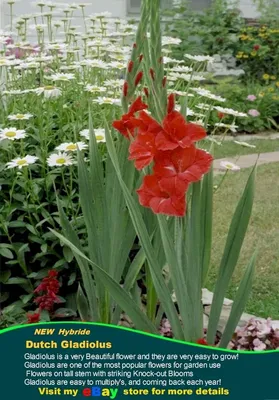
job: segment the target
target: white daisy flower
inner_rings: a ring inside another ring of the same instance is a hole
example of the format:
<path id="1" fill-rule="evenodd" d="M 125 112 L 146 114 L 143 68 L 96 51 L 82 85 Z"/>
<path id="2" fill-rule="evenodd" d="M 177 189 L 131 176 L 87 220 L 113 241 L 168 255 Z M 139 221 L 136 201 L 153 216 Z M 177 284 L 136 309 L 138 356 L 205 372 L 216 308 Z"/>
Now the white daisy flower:
<path id="1" fill-rule="evenodd" d="M 16 128 L 12 127 L 11 128 L 7 128 L 3 129 L 0 130 L 0 141 L 6 139 L 14 141 L 15 140 L 22 139 L 26 137 L 26 133 L 25 130 L 17 130 Z"/>
<path id="2" fill-rule="evenodd" d="M 105 129 L 101 128 L 96 128 L 98 129 L 94 129 L 94 132 L 97 142 L 106 142 L 105 133 Z"/>
<path id="3" fill-rule="evenodd" d="M 101 128 L 98 128 L 94 129 L 94 132 L 97 142 L 106 142 L 105 133 L 105 129 Z M 80 136 L 82 136 L 88 140 L 90 139 L 90 131 L 89 129 L 85 129 L 80 132 Z"/>
<path id="4" fill-rule="evenodd" d="M 235 141 L 233 142 L 244 147 L 252 148 L 256 148 L 256 146 L 243 141 Z"/>
<path id="5" fill-rule="evenodd" d="M 183 60 L 179 60 L 175 59 L 165 56 L 164 55 L 163 60 L 164 64 L 183 64 L 184 62 Z M 167 49 L 163 49 L 163 50 L 164 53 L 168 53 L 168 50 Z"/>
<path id="6" fill-rule="evenodd" d="M 98 98 L 93 100 L 94 103 L 97 103 L 101 105 L 106 104 L 115 105 L 119 105 L 120 107 L 121 103 L 119 99 L 118 99 L 107 97 L 98 97 Z"/>
<path id="7" fill-rule="evenodd" d="M 170 67 L 172 68 L 167 68 L 165 69 L 173 72 L 177 72 L 186 73 L 193 71 L 193 69 L 189 67 L 185 66 L 183 66 L 179 65 L 180 66 Z"/>
<path id="8" fill-rule="evenodd" d="M 212 61 L 210 62 L 214 61 L 214 58 L 209 56 L 200 55 L 196 55 L 184 54 L 184 57 L 193 61 L 199 62 Z"/>
<path id="9" fill-rule="evenodd" d="M 226 99 L 212 93 L 208 90 L 203 88 L 190 88 L 191 90 L 196 92 L 199 95 L 203 97 L 205 97 L 214 100 L 222 102 L 225 102 L 226 100 Z"/>
<path id="10" fill-rule="evenodd" d="M 10 120 L 28 120 L 33 117 L 33 115 L 28 113 L 26 114 L 22 114 L 18 113 L 18 114 L 9 115 L 8 118 Z"/>
<path id="11" fill-rule="evenodd" d="M 240 167 L 231 162 L 227 161 L 220 161 L 220 165 L 221 169 L 223 169 L 235 171 L 239 171 L 240 169 Z"/>
<path id="12" fill-rule="evenodd" d="M 126 69 L 127 65 L 126 61 L 125 63 L 123 62 L 114 61 L 112 62 L 111 63 L 110 61 L 109 66 L 115 69 Z"/>
<path id="13" fill-rule="evenodd" d="M 90 135 L 89 137 L 90 132 L 89 129 L 85 129 L 79 132 L 81 133 L 78 134 L 81 134 L 79 135 L 87 139 L 88 141 L 89 139 Z"/>
<path id="14" fill-rule="evenodd" d="M 166 36 L 162 36 L 162 46 L 169 45 L 178 45 L 182 42 L 181 39 L 177 38 L 170 37 Z"/>
<path id="15" fill-rule="evenodd" d="M 46 48 L 49 50 L 53 50 L 62 51 L 67 49 L 68 47 L 68 45 L 64 43 L 50 43 L 46 45 Z"/>
<path id="16" fill-rule="evenodd" d="M 17 168 L 21 169 L 25 166 L 27 166 L 34 163 L 38 160 L 38 157 L 33 156 L 29 155 L 24 156 L 26 157 L 20 158 L 16 158 L 7 163 L 6 166 L 8 168 Z"/>
<path id="17" fill-rule="evenodd" d="M 228 129 L 232 132 L 236 133 L 237 131 L 238 126 L 234 124 L 227 124 L 220 122 L 213 124 L 217 127 L 223 127 Z"/>
<path id="18" fill-rule="evenodd" d="M 96 85 L 93 85 L 87 84 L 85 88 L 85 91 L 92 93 L 97 93 L 106 92 L 107 89 L 104 87 Z"/>
<path id="19" fill-rule="evenodd" d="M 56 150 L 68 152 L 73 152 L 78 150 L 76 149 L 82 150 L 86 149 L 88 146 L 84 142 L 80 142 L 72 143 L 74 142 L 70 142 L 68 143 L 63 143 L 56 147 Z"/>
<path id="20" fill-rule="evenodd" d="M 111 87 L 113 88 L 117 87 L 122 88 L 125 81 L 124 79 L 114 79 L 112 80 L 107 80 L 103 82 L 103 85 L 107 87 Z"/>
<path id="21" fill-rule="evenodd" d="M 58 73 L 51 75 L 50 78 L 51 79 L 54 81 L 68 81 L 73 80 L 75 79 L 75 75 L 71 73 Z"/>
<path id="22" fill-rule="evenodd" d="M 229 108 L 225 108 L 218 106 L 214 106 L 215 109 L 220 112 L 224 113 L 228 115 L 232 115 L 236 117 L 247 117 L 247 115 L 246 113 L 242 113 L 235 110 Z"/>
<path id="23" fill-rule="evenodd" d="M 34 91 L 37 95 L 41 95 L 43 94 L 45 98 L 57 98 L 62 95 L 61 89 L 58 88 L 54 86 L 43 86 L 45 87 L 40 87 L 34 90 Z"/>
<path id="24" fill-rule="evenodd" d="M 71 156 L 65 152 L 59 152 L 58 154 L 54 153 L 49 156 L 47 160 L 47 164 L 52 167 L 57 166 L 62 166 L 67 165 L 65 166 L 71 165 L 73 164 L 73 160 Z"/>
<path id="25" fill-rule="evenodd" d="M 102 60 L 96 59 L 84 59 L 78 64 L 82 66 L 87 66 L 93 68 L 107 69 L 109 65 Z"/>

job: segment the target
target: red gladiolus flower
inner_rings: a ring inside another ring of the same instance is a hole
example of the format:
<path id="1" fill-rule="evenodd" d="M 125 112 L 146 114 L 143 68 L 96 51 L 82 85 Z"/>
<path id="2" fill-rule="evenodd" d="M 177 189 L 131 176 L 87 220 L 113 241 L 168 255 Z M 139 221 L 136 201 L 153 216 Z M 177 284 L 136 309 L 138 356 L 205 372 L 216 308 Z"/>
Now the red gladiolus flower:
<path id="1" fill-rule="evenodd" d="M 155 73 L 153 69 L 151 67 L 150 70 L 150 75 L 153 81 L 155 80 Z"/>
<path id="2" fill-rule="evenodd" d="M 156 142 L 157 149 L 165 151 L 168 150 L 172 150 L 178 147 L 186 148 L 191 146 L 193 142 L 198 141 L 202 139 L 206 136 L 206 132 L 201 126 L 191 123 L 187 123 L 183 116 L 177 111 L 172 111 L 167 115 L 163 121 L 163 125 L 164 131 L 163 131 L 157 135 Z"/>
<path id="3" fill-rule="evenodd" d="M 40 321 L 40 313 L 36 313 L 30 314 L 32 313 L 27 313 L 27 322 L 28 324 L 35 323 L 36 323 Z"/>
<path id="4" fill-rule="evenodd" d="M 139 62 L 141 62 L 143 58 L 143 54 L 142 53 L 139 57 Z"/>
<path id="5" fill-rule="evenodd" d="M 127 97 L 128 91 L 128 84 L 125 80 L 123 87 L 123 96 L 126 97 Z"/>
<path id="6" fill-rule="evenodd" d="M 174 112 L 175 104 L 175 94 L 170 94 L 168 97 L 168 103 L 167 112 L 168 114 L 172 112 L 173 110 Z"/>
<path id="7" fill-rule="evenodd" d="M 131 73 L 133 68 L 134 62 L 133 61 L 129 61 L 128 66 L 128 73 Z"/>
<path id="8" fill-rule="evenodd" d="M 146 88 L 143 89 L 146 96 L 147 98 L 149 95 L 149 93 L 148 88 L 144 87 Z"/>
<path id="9" fill-rule="evenodd" d="M 135 86 L 137 86 L 140 82 L 141 81 L 143 76 L 143 72 L 141 71 L 136 75 L 135 82 Z"/>
<path id="10" fill-rule="evenodd" d="M 134 114 L 139 111 L 148 108 L 146 104 L 142 102 L 141 97 L 138 97 L 131 105 L 128 111 L 128 113 L 123 115 L 121 119 L 122 120 L 117 120 L 112 123 L 113 127 L 119 131 L 122 135 L 129 139 L 130 137 L 135 135 L 135 126 L 133 122 L 134 118 Z"/>
<path id="11" fill-rule="evenodd" d="M 132 114 L 136 114 L 135 113 L 143 110 L 148 108 L 148 106 L 143 102 L 142 101 L 141 97 L 139 96 L 131 105 L 128 111 L 128 113 Z"/>
<path id="12" fill-rule="evenodd" d="M 181 191 L 179 187 L 176 187 L 173 181 L 170 187 L 164 190 L 160 189 L 160 182 L 159 178 L 155 175 L 148 175 L 144 177 L 143 183 L 137 191 L 139 197 L 139 201 L 141 205 L 152 209 L 155 214 L 163 214 L 171 216 L 183 216 L 186 210 L 185 191 Z"/>
<path id="13" fill-rule="evenodd" d="M 170 181 L 175 180 L 177 186 L 179 185 L 183 191 L 183 187 L 187 188 L 190 183 L 199 181 L 205 173 L 209 171 L 213 159 L 211 155 L 205 151 L 197 148 L 193 145 L 184 149 L 180 147 L 172 151 L 158 152 L 155 158 L 154 173 L 161 178 L 160 185 L 162 189 L 170 185 Z"/>
<path id="14" fill-rule="evenodd" d="M 255 51 L 258 51 L 260 49 L 260 45 L 256 44 L 257 45 L 253 45 L 255 46 L 253 47 Z"/>
<path id="15" fill-rule="evenodd" d="M 131 144 L 129 150 L 130 155 L 128 160 L 135 160 L 135 167 L 140 170 L 149 165 L 152 161 L 156 153 L 155 140 L 155 136 L 153 132 L 148 132 L 142 135 L 140 133 L 137 137 Z"/>
<path id="16" fill-rule="evenodd" d="M 195 342 L 198 344 L 208 346 L 208 345 L 207 341 L 203 338 L 199 339 Z"/>

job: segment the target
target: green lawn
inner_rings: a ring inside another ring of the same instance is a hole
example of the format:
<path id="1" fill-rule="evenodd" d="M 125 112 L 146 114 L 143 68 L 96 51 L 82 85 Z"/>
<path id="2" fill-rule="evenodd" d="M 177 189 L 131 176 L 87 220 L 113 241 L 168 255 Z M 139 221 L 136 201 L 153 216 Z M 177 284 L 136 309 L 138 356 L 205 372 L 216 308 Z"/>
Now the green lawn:
<path id="1" fill-rule="evenodd" d="M 253 212 L 248 232 L 242 250 L 241 256 L 230 287 L 226 297 L 233 299 L 236 290 L 238 286 L 243 273 L 243 269 L 256 248 L 259 249 L 256 274 L 254 280 L 252 293 L 246 311 L 261 317 L 270 317 L 274 319 L 279 319 L 279 223 L 279 164 L 275 163 L 258 167 L 256 183 L 256 192 Z M 214 226 L 212 260 L 212 266 L 206 287 L 213 291 L 217 268 L 215 267 L 219 265 L 225 242 L 231 218 L 234 210 L 243 190 L 251 169 L 246 169 L 235 173 L 228 174 L 222 185 L 215 194 L 214 209 Z M 216 175 L 215 179 L 217 181 L 222 178 Z"/>
<path id="2" fill-rule="evenodd" d="M 254 148 L 244 147 L 237 144 L 232 141 L 223 141 L 222 145 L 214 145 L 214 159 L 222 158 L 231 157 L 238 155 L 243 155 L 257 153 L 263 153 L 268 152 L 279 151 L 279 139 L 270 140 L 266 139 L 258 139 L 250 140 L 246 143 L 257 146 Z M 202 141 L 201 147 L 209 150 L 211 142 L 207 141 Z M 216 136 L 216 141 L 219 138 Z"/>

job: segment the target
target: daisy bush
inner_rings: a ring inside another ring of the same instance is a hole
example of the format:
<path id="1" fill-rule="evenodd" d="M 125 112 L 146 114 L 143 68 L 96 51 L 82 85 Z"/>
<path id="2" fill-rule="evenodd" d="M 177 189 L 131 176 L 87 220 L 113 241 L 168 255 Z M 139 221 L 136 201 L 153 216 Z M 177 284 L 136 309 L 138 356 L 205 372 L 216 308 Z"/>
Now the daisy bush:
<path id="1" fill-rule="evenodd" d="M 209 139 L 206 131 L 211 113 L 217 116 L 210 138 L 213 144 L 217 132 L 223 136 L 236 128 L 239 119 L 248 118 L 248 114 L 226 107 L 226 99 L 203 87 L 205 65 L 211 57 L 186 55 L 179 59 L 169 57 L 170 47 L 179 45 L 180 39 L 161 35 L 159 1 L 144 0 L 142 4 L 141 19 L 138 25 L 111 17 L 107 12 L 86 16 L 85 5 L 63 6 L 64 18 L 56 18 L 56 4 L 38 3 L 35 15 L 11 20 L 10 31 L 1 33 L 2 56 L 0 61 L 1 81 L 0 147 L 1 155 L 1 257 L 5 258 L 5 270 L 1 276 L 4 286 L 2 324 L 71 318 L 117 324 L 128 314 L 134 327 L 158 334 L 163 319 L 167 319 L 174 337 L 188 341 L 213 344 L 226 291 L 235 268 L 249 222 L 253 204 L 255 168 L 252 172 L 234 213 L 218 275 L 206 339 L 204 338 L 201 290 L 206 281 L 210 263 L 212 231 L 213 175 L 213 155 L 203 149 Z M 227 347 L 246 302 L 252 282 L 256 259 L 253 255 L 243 277 L 220 346 Z M 82 33 L 71 24 L 74 13 L 80 13 L 83 19 Z M 223 167 L 227 171 L 240 169 L 226 162 Z M 10 285 L 19 285 L 16 293 L 8 290 Z M 35 32 L 35 42 L 28 39 Z M 140 285 L 145 288 L 145 296 L 140 289 Z"/>

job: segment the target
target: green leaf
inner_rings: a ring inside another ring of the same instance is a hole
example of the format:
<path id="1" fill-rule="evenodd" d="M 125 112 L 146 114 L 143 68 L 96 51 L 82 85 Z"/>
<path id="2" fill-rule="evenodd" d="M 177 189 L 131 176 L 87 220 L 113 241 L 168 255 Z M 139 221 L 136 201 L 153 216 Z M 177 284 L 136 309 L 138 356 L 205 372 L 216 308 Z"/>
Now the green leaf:
<path id="1" fill-rule="evenodd" d="M 33 297 L 34 295 L 32 292 L 31 294 L 21 295 L 20 298 L 22 300 L 23 304 L 27 304 Z"/>
<path id="2" fill-rule="evenodd" d="M 57 318 L 63 318 L 76 317 L 76 313 L 75 311 L 68 308 L 60 308 L 56 310 L 55 309 L 54 317 Z"/>
<path id="3" fill-rule="evenodd" d="M 7 282 L 7 281 L 10 277 L 11 276 L 11 272 L 10 270 L 6 270 L 4 271 L 0 271 L 0 283 L 4 283 Z"/>
<path id="4" fill-rule="evenodd" d="M 88 262 L 92 266 L 94 270 L 98 272 L 103 284 L 109 291 L 112 297 L 115 299 L 116 303 L 120 305 L 133 321 L 138 330 L 139 329 L 153 333 L 157 333 L 155 326 L 150 322 L 146 316 L 121 286 L 115 281 L 101 268 L 87 257 L 75 246 L 67 239 L 63 236 L 56 232 L 52 230 L 53 233 L 65 244 L 70 247 L 77 256 L 82 258 Z"/>
<path id="5" fill-rule="evenodd" d="M 155 254 L 147 229 L 145 225 L 139 208 L 139 204 L 135 202 L 122 177 L 113 141 L 109 130 L 106 123 L 106 140 L 108 151 L 115 169 L 119 183 L 121 186 L 130 215 L 136 231 L 140 239 L 141 244 L 144 249 L 146 256 L 150 266 L 152 277 L 156 291 L 171 324 L 174 334 L 177 339 L 183 339 L 184 337 L 183 333 L 176 309 L 173 303 L 170 292 L 166 284 L 162 275 L 162 271 Z"/>
<path id="6" fill-rule="evenodd" d="M 18 277 L 13 277 L 9 279 L 6 283 L 7 284 L 18 284 L 20 285 L 25 284 L 29 284 L 29 281 L 27 279 Z"/>
<path id="7" fill-rule="evenodd" d="M 74 256 L 71 250 L 67 247 L 63 247 L 63 253 L 65 260 L 69 263 L 73 260 Z"/>
<path id="8" fill-rule="evenodd" d="M 219 345 L 222 348 L 226 348 L 232 338 L 233 335 L 240 319 L 242 314 L 245 309 L 246 303 L 249 297 L 252 286 L 253 277 L 254 277 L 257 254 L 257 250 L 252 257 L 247 267 L 235 297 L 229 317 Z"/>
<path id="9" fill-rule="evenodd" d="M 88 263 L 81 257 L 76 254 L 75 253 L 75 257 L 81 272 L 85 290 L 88 297 L 89 304 L 90 306 L 91 320 L 98 322 L 100 321 L 100 317 L 97 298 L 96 293 L 95 284 L 92 278 L 92 275 Z M 83 250 L 78 237 L 72 226 L 68 220 L 64 212 L 60 201 L 57 199 L 58 208 L 60 217 L 60 222 L 66 237 L 66 238 L 82 252 Z M 58 236 L 53 230 L 53 237 Z"/>
<path id="10" fill-rule="evenodd" d="M 14 257 L 13 253 L 11 252 L 12 251 L 6 248 L 0 248 L 0 255 L 4 257 L 9 259 L 13 259 Z"/>
<path id="11" fill-rule="evenodd" d="M 83 290 L 80 284 L 79 284 L 76 297 L 77 307 L 80 317 L 82 321 L 90 321 L 91 319 L 90 314 L 90 310 L 88 302 Z"/>
<path id="12" fill-rule="evenodd" d="M 212 230 L 213 208 L 213 166 L 212 166 L 209 173 L 204 176 L 202 185 L 201 198 L 201 242 L 200 247 L 201 259 L 202 277 L 203 287 L 206 281 L 210 265 L 212 242 Z"/>
<path id="13" fill-rule="evenodd" d="M 220 266 L 216 285 L 215 286 L 211 310 L 209 320 L 207 336 L 207 340 L 210 345 L 214 343 L 218 324 L 222 309 L 223 303 L 227 289 L 236 266 L 248 226 L 249 223 L 253 205 L 255 187 L 255 178 L 256 166 L 251 173 L 242 196 L 237 206 L 230 226 L 224 251 Z"/>

